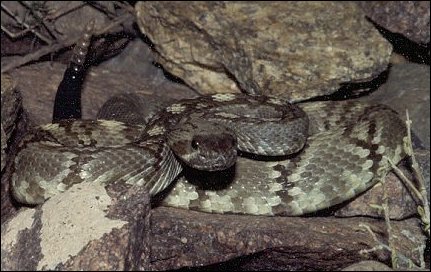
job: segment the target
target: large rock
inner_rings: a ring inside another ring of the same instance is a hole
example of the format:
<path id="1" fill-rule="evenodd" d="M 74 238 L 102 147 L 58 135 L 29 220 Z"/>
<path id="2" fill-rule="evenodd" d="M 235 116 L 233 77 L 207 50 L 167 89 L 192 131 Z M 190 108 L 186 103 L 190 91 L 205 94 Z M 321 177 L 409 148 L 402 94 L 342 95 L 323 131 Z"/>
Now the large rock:
<path id="1" fill-rule="evenodd" d="M 150 38 L 158 55 L 158 60 L 167 71 L 181 78 L 189 85 L 202 93 L 229 92 L 237 92 L 241 89 L 251 92 L 256 88 L 262 89 L 264 93 L 281 95 L 296 100 L 330 93 L 338 89 L 341 83 L 356 81 L 366 81 L 386 69 L 392 49 L 390 45 L 365 18 L 360 8 L 353 3 L 327 2 L 305 2 L 273 3 L 255 2 L 251 3 L 225 2 L 139 2 L 136 8 L 140 30 Z"/>
<path id="2" fill-rule="evenodd" d="M 170 208 L 161 207 L 153 210 L 151 220 L 153 224 L 151 229 L 152 245 L 152 256 L 150 260 L 152 270 L 165 270 L 191 266 L 202 266 L 207 270 L 228 270 L 245 271 L 258 270 L 285 271 L 307 270 L 334 271 L 361 260 L 371 259 L 386 262 L 390 259 L 389 251 L 377 249 L 378 244 L 362 225 L 368 225 L 383 243 L 387 244 L 385 221 L 363 217 L 340 219 L 317 217 L 302 218 L 298 217 L 270 217 L 209 214 Z M 417 256 L 410 250 L 424 241 L 425 237 L 421 235 L 417 219 L 412 218 L 405 220 L 391 222 L 394 242 L 393 247 L 397 253 L 405 254 L 413 260 L 417 260 Z M 416 239 L 409 239 L 403 233 L 409 232 Z"/>
<path id="3" fill-rule="evenodd" d="M 72 187 L 64 193 L 53 197 L 43 204 L 34 209 L 22 209 L 12 218 L 2 225 L 1 257 L 2 269 L 9 270 L 133 270 L 148 267 L 149 249 L 149 196 L 143 188 L 130 189 L 120 184 L 116 184 L 105 187 L 96 183 L 83 183 Z"/>
<path id="4" fill-rule="evenodd" d="M 11 166 L 13 162 L 16 151 L 15 148 L 17 144 L 26 131 L 28 123 L 25 113 L 22 106 L 22 97 L 17 88 L 17 84 L 16 79 L 9 75 L 3 74 L 1 76 L 1 198 L 1 222 L 3 223 L 5 219 L 12 215 L 16 209 L 11 200 L 9 193 L 10 180 L 13 170 Z"/>
<path id="5" fill-rule="evenodd" d="M 6 164 L 8 156 L 8 143 L 7 143 L 15 132 L 18 122 L 22 112 L 22 99 L 21 94 L 17 91 L 16 86 L 16 81 L 10 76 L 2 73 L 1 78 L 1 168 L 2 172 Z"/>
<path id="6" fill-rule="evenodd" d="M 358 3 L 363 9 L 367 16 L 368 16 L 379 25 L 393 32 L 399 33 L 412 40 L 418 43 L 429 43 L 430 39 L 430 1 L 360 1 Z"/>

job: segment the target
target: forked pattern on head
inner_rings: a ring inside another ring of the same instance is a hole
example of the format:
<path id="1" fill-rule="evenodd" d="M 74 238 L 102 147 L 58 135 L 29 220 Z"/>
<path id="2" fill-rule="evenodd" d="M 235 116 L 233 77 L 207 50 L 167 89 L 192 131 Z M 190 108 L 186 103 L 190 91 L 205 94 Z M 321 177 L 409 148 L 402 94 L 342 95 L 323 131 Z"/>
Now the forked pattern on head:
<path id="1" fill-rule="evenodd" d="M 242 94 L 233 94 L 225 95 L 218 94 L 194 99 L 181 100 L 163 110 L 151 121 L 142 135 L 143 139 L 165 134 L 168 144 L 179 159 L 187 165 L 198 170 L 217 171 L 231 167 L 235 163 L 238 150 L 259 155 L 272 156 L 288 155 L 297 152 L 304 146 L 308 132 L 308 120 L 306 114 L 299 108 L 281 100 L 264 96 L 249 96 Z M 273 132 L 281 131 L 274 136 L 267 132 L 267 127 L 271 127 Z"/>

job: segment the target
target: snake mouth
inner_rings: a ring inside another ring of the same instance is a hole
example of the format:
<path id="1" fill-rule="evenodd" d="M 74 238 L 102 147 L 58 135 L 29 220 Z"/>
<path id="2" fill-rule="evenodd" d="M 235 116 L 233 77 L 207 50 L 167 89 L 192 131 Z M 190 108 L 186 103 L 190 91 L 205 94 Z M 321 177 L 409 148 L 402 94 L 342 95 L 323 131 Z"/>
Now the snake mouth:
<path id="1" fill-rule="evenodd" d="M 237 152 L 235 149 L 226 153 L 222 154 L 215 152 L 210 152 L 205 154 L 199 153 L 195 153 L 194 156 L 190 156 L 187 160 L 183 160 L 186 165 L 190 167 L 198 170 L 207 171 L 221 171 L 227 169 L 231 167 L 235 164 L 237 157 Z"/>

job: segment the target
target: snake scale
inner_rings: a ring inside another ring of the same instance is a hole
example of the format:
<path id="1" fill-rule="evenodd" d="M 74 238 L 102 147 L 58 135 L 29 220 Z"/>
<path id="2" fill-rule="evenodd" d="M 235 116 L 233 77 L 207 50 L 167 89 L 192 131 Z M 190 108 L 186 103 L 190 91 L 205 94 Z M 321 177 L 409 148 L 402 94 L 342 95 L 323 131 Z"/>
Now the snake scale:
<path id="1" fill-rule="evenodd" d="M 131 185 L 146 186 L 152 195 L 164 195 L 163 205 L 185 208 L 207 212 L 294 216 L 316 211 L 341 203 L 358 195 L 372 186 L 385 176 L 391 168 L 385 157 L 397 163 L 403 158 L 402 143 L 407 130 L 397 114 L 387 106 L 350 101 L 307 102 L 300 105 L 293 105 L 282 99 L 260 95 L 230 94 L 217 94 L 177 101 L 155 114 L 147 124 L 110 120 L 66 120 L 34 128 L 21 143 L 15 160 L 12 187 L 13 194 L 19 202 L 27 204 L 38 204 L 80 182 L 100 182 L 104 183 L 123 182 Z M 109 102 L 123 104 L 126 110 L 111 113 L 123 121 L 128 121 L 123 112 L 131 112 L 135 107 L 136 100 L 131 95 L 128 104 L 115 97 Z M 184 168 L 190 172 L 197 171 L 199 175 L 177 178 Z"/>

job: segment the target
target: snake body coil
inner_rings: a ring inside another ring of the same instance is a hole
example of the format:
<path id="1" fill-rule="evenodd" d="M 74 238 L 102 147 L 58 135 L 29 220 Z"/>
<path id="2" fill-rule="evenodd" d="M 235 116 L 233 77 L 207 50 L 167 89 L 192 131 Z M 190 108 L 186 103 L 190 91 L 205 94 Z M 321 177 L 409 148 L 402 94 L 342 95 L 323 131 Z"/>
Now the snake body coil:
<path id="1" fill-rule="evenodd" d="M 64 121 L 39 127 L 27 135 L 21 145 L 15 164 L 18 170 L 14 174 L 12 183 L 16 199 L 23 203 L 32 204 L 42 203 L 45 199 L 68 188 L 75 183 L 84 182 L 117 182 L 121 180 L 127 183 L 146 186 L 153 195 L 165 189 L 181 171 L 181 166 L 170 150 L 184 163 L 199 170 L 214 171 L 222 170 L 230 167 L 236 162 L 237 148 L 244 152 L 268 156 L 278 156 L 296 152 L 304 146 L 308 130 L 308 120 L 304 112 L 297 107 L 278 99 L 261 96 L 252 97 L 244 95 L 218 94 L 212 96 L 180 101 L 162 110 L 147 126 L 129 125 L 119 122 L 103 120 L 93 121 Z"/>
<path id="2" fill-rule="evenodd" d="M 231 167 L 236 161 L 236 144 L 243 152 L 268 156 L 279 156 L 301 151 L 294 156 L 282 157 L 274 161 L 259 161 L 241 158 L 237 161 L 235 175 L 227 183 L 216 190 L 194 185 L 183 179 L 176 184 L 163 202 L 167 205 L 219 213 L 225 212 L 273 215 L 297 215 L 315 211 L 340 203 L 361 193 L 386 175 L 390 168 L 384 156 L 397 162 L 403 157 L 401 145 L 405 132 L 405 127 L 395 112 L 385 106 L 348 102 L 315 102 L 302 105 L 304 111 L 279 99 L 262 96 L 252 96 L 229 94 L 218 94 L 199 98 L 176 102 L 158 113 L 147 126 L 132 125 L 108 120 L 62 122 L 39 127 L 27 135 L 16 158 L 12 186 L 16 199 L 22 203 L 37 204 L 79 182 L 122 182 L 148 187 L 152 195 L 164 190 L 182 170 L 182 164 L 208 171 L 216 171 Z M 309 115 L 310 125 L 306 116 L 304 110 Z M 311 134 L 306 143 L 304 137 Z"/>

